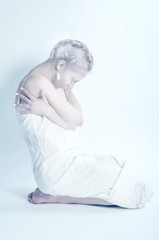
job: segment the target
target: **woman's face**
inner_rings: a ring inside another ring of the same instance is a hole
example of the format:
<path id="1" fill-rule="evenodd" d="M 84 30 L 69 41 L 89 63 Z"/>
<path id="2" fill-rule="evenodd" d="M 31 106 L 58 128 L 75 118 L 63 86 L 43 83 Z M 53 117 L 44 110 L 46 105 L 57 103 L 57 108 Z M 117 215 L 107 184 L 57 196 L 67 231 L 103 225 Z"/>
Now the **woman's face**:
<path id="1" fill-rule="evenodd" d="M 68 69 L 62 72 L 60 72 L 60 80 L 57 80 L 55 81 L 56 85 L 57 88 L 61 88 L 65 89 L 68 88 L 72 89 L 76 83 L 77 83 L 85 77 L 88 73 L 83 70 L 77 71 L 76 69 L 76 71 Z"/>

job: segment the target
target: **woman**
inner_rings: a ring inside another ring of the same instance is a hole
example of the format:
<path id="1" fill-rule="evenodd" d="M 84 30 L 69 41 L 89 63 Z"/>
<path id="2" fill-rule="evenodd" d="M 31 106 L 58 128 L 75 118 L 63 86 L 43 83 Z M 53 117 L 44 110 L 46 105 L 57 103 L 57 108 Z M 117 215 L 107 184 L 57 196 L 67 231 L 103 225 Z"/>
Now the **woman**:
<path id="1" fill-rule="evenodd" d="M 14 107 L 27 109 L 17 112 L 17 116 L 21 131 L 29 149 L 31 155 L 33 171 L 38 188 L 33 192 L 28 195 L 28 200 L 32 203 L 36 204 L 49 202 L 70 203 L 95 204 L 106 205 L 116 205 L 127 208 L 141 208 L 145 206 L 145 203 L 149 201 L 152 196 L 152 190 L 144 180 L 140 172 L 134 167 L 124 162 L 120 162 L 113 156 L 105 156 L 97 154 L 82 153 L 74 130 L 78 127 L 83 125 L 83 116 L 81 107 L 72 90 L 75 84 L 82 80 L 91 70 L 93 66 L 93 57 L 86 45 L 79 41 L 70 39 L 66 39 L 57 43 L 54 47 L 48 59 L 31 70 L 20 83 L 17 90 Z M 21 101 L 17 102 L 18 98 Z"/>

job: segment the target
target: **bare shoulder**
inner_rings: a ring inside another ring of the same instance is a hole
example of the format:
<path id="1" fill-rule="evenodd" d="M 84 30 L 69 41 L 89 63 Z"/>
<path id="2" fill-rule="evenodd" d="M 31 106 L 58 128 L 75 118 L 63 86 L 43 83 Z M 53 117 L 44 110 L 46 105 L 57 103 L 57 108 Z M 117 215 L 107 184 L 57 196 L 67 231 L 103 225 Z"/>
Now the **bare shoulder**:
<path id="1" fill-rule="evenodd" d="M 30 75 L 26 80 L 23 86 L 24 86 L 24 88 L 30 92 L 33 96 L 38 97 L 40 96 L 40 91 L 43 89 L 50 89 L 51 87 L 52 91 L 53 91 L 57 92 L 56 88 L 53 85 L 47 78 L 41 75 Z"/>
<path id="2" fill-rule="evenodd" d="M 41 90 L 44 90 L 45 94 L 46 97 L 52 100 L 52 102 L 57 102 L 63 104 L 67 101 L 66 97 L 64 93 L 62 94 L 55 88 L 51 81 L 50 81 L 45 77 L 41 75 L 39 75 L 35 74 L 37 75 L 33 75 L 27 76 L 27 77 L 24 82 L 23 87 L 32 95 L 37 98 L 39 98 L 41 95 Z M 23 99 L 20 99 L 20 103 L 22 103 L 24 102 Z M 25 95 L 24 92 L 23 94 Z"/>

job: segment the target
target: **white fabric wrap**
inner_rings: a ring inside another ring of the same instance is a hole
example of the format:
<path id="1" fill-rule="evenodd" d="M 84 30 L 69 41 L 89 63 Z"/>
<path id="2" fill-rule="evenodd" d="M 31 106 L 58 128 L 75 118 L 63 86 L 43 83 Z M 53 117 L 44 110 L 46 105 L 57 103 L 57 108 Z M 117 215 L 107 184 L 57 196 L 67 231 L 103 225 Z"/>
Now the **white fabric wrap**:
<path id="1" fill-rule="evenodd" d="M 82 152 L 75 131 L 65 129 L 55 124 L 45 117 L 32 114 L 21 114 L 17 116 L 22 135 L 26 142 L 32 159 L 32 167 L 36 183 L 40 190 L 47 194 L 56 195 L 76 197 L 89 197 L 102 199 L 119 206 L 129 208 L 140 208 L 144 207 L 146 202 L 149 201 L 152 196 L 152 190 L 143 179 L 140 172 L 133 166 L 124 162 L 120 162 L 112 155 L 107 156 L 96 154 L 90 154 Z"/>

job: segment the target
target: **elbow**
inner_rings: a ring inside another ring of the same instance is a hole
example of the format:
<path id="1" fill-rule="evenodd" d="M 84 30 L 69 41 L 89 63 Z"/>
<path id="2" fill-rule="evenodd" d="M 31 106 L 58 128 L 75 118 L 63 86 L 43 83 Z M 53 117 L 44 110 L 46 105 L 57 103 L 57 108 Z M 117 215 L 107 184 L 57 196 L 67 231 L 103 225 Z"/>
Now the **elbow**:
<path id="1" fill-rule="evenodd" d="M 71 126 L 71 130 L 74 130 L 72 131 L 76 130 L 76 128 L 83 125 L 83 120 L 79 121 L 76 125 Z"/>
<path id="2" fill-rule="evenodd" d="M 83 125 L 83 121 L 79 123 L 81 124 L 77 125 L 81 127 Z"/>
<path id="3" fill-rule="evenodd" d="M 84 121 L 83 122 L 83 118 L 81 114 L 79 116 L 78 114 L 78 118 L 76 115 L 76 121 L 74 118 L 74 123 L 71 124 L 71 130 L 77 130 L 75 129 L 79 126 L 82 126 Z"/>
<path id="4" fill-rule="evenodd" d="M 75 126 L 70 129 L 73 131 L 75 131 L 77 126 Z"/>
<path id="5" fill-rule="evenodd" d="M 76 116 L 76 120 L 74 122 L 75 125 L 78 126 L 82 126 L 84 121 L 83 119 L 83 115 L 81 111 L 79 112 L 78 110 L 78 114 Z"/>
<path id="6" fill-rule="evenodd" d="M 78 123 L 78 126 L 82 126 L 84 122 L 83 118 L 82 117 Z"/>

